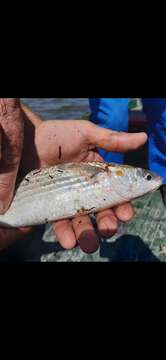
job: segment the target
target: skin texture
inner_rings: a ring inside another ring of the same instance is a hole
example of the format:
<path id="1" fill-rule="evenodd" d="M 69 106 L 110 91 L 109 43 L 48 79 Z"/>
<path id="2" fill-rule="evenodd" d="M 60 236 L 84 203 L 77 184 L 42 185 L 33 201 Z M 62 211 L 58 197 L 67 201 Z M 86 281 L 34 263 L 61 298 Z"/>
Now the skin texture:
<path id="1" fill-rule="evenodd" d="M 77 121 L 75 120 L 61 121 L 61 120 L 42 122 L 38 115 L 34 114 L 30 109 L 22 105 L 21 115 L 23 112 L 24 130 L 24 142 L 23 151 L 20 147 L 22 156 L 19 171 L 18 178 L 22 178 L 26 173 L 33 169 L 58 164 L 63 162 L 98 161 L 102 160 L 96 150 L 97 147 L 110 151 L 124 152 L 136 149 L 147 141 L 147 135 L 143 133 L 135 134 L 129 134 L 113 132 L 109 130 L 100 128 L 90 122 L 82 120 Z M 83 250 L 90 253 L 96 250 L 99 245 L 99 241 L 89 216 L 82 216 L 75 219 L 58 221 L 52 224 L 58 240 L 63 247 L 67 249 L 74 248 L 78 242 Z M 108 209 L 97 214 L 97 223 L 98 229 L 103 236 L 111 236 L 117 231 L 118 225 L 118 220 L 127 221 L 133 217 L 134 213 L 132 206 L 128 203 L 117 207 L 114 209 Z M 0 249 L 5 248 L 24 235 L 33 230 L 30 228 L 22 229 L 0 229 Z"/>
<path id="2" fill-rule="evenodd" d="M 1 159 L 0 168 L 0 213 L 4 213 L 7 209 L 12 199 L 16 179 L 22 153 L 23 145 L 24 132 L 24 128 L 23 113 L 21 109 L 19 99 L 4 99 L 0 98 L 0 161 Z"/>

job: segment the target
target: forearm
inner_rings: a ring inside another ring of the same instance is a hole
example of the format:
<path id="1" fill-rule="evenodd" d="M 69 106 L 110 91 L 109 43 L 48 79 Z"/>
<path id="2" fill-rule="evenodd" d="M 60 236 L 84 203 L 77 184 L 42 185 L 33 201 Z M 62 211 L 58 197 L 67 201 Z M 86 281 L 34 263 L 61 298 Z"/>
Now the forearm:
<path id="1" fill-rule="evenodd" d="M 14 112 L 16 108 L 18 108 L 20 105 L 20 100 L 17 98 L 0 98 L 0 116 L 9 114 Z"/>
<path id="2" fill-rule="evenodd" d="M 10 151 L 10 158 L 13 154 L 13 156 L 20 156 L 22 145 L 23 147 L 23 133 L 24 133 L 23 129 L 24 127 L 22 113 L 20 104 L 20 100 L 16 98 L 0 98 L 0 127 L 3 131 L 2 130 L 3 135 L 3 139 L 2 140 L 5 146 L 3 151 L 5 160 L 7 160 L 7 159 L 9 155 L 9 149 Z M 10 146 L 5 145 L 9 142 Z"/>

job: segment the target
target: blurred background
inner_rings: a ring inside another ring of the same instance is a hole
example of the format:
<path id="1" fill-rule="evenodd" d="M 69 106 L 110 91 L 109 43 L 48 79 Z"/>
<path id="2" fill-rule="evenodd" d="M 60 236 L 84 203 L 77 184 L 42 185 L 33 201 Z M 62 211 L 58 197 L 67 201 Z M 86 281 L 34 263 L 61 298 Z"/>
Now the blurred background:
<path id="1" fill-rule="evenodd" d="M 69 118 L 74 119 L 87 118 L 89 115 L 89 107 L 88 98 L 30 98 L 23 98 L 25 99 L 21 99 L 23 103 L 27 105 L 45 119 L 62 119 Z M 142 106 L 141 101 L 140 99 L 130 99 L 129 109 L 133 111 L 137 111 L 142 110 Z"/>

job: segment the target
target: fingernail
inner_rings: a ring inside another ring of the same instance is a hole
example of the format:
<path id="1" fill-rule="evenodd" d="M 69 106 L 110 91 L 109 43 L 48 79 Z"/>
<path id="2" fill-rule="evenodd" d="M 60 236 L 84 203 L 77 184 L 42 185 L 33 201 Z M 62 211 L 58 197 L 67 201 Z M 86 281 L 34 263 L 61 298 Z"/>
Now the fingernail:
<path id="1" fill-rule="evenodd" d="M 82 234 L 78 240 L 79 245 L 82 251 L 88 254 L 90 254 L 96 252 L 98 250 L 100 243 L 99 244 L 99 239 L 93 235 L 89 234 Z"/>

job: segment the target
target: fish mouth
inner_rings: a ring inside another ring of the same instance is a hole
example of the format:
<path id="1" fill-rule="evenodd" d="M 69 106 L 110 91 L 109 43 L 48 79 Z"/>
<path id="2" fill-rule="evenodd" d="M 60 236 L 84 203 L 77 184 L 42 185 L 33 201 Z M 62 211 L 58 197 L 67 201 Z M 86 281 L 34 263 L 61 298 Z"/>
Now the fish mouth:
<path id="1" fill-rule="evenodd" d="M 163 184 L 164 180 L 164 178 L 160 176 L 157 176 L 156 180 L 160 185 L 158 186 L 161 186 Z"/>
<path id="2" fill-rule="evenodd" d="M 155 180 L 154 189 L 151 190 L 151 192 L 154 192 L 160 188 L 163 184 L 164 178 L 160 176 L 157 176 Z"/>

